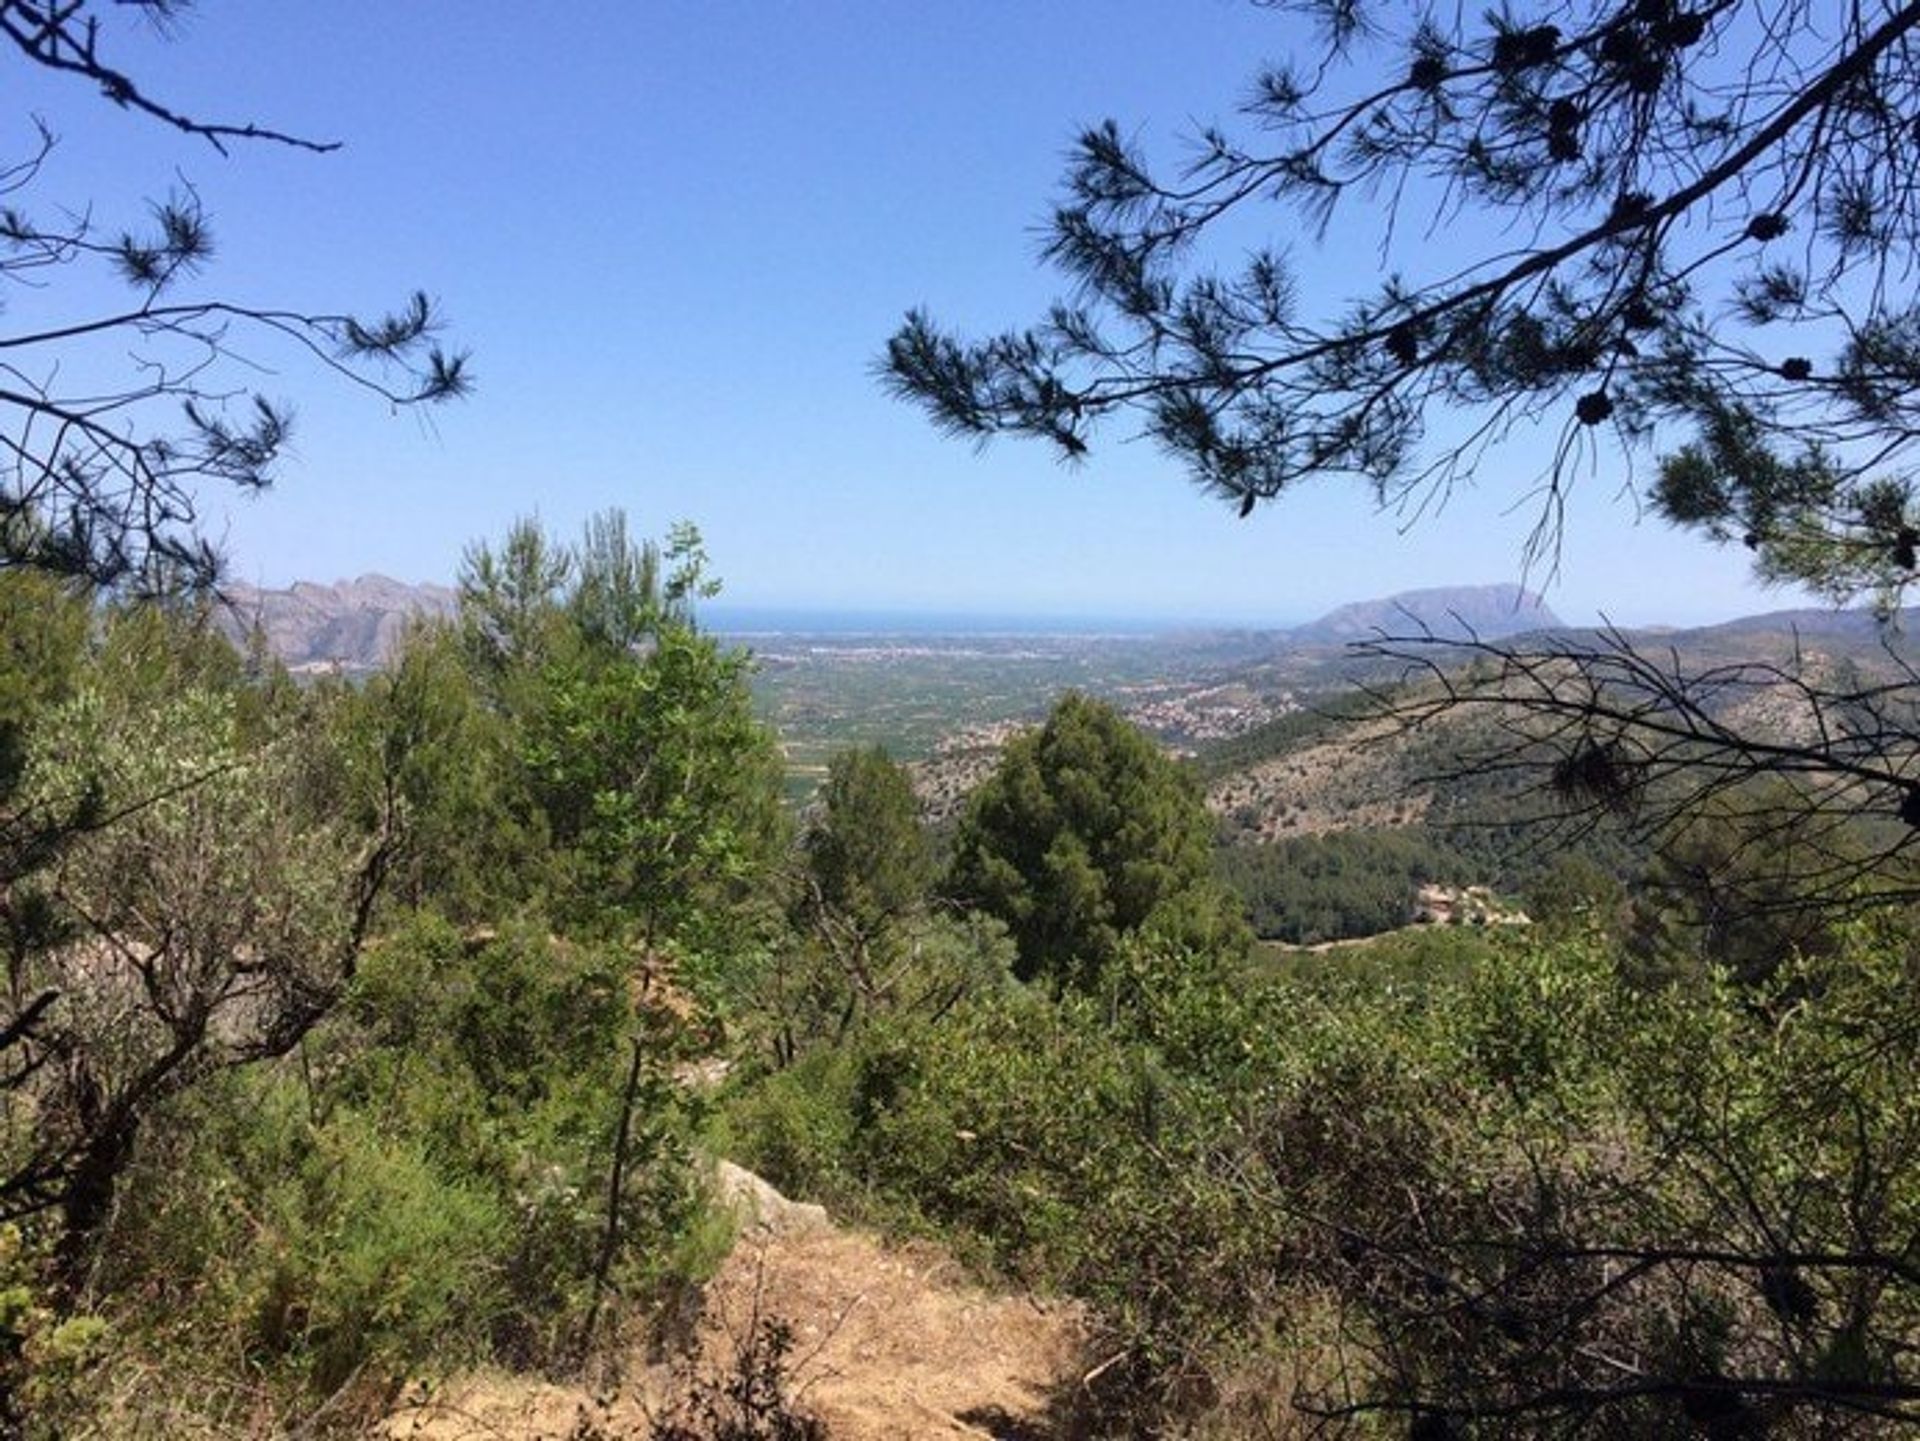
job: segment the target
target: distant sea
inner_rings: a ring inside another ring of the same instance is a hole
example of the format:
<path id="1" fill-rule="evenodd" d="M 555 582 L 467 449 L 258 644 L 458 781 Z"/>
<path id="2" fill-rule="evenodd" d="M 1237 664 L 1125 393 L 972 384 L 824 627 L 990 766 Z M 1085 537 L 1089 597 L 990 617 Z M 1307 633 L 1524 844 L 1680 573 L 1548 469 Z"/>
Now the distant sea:
<path id="1" fill-rule="evenodd" d="M 719 603 L 700 607 L 701 624 L 714 633 L 739 637 L 776 635 L 903 636 L 1143 636 L 1228 627 L 1230 623 L 1187 619 L 969 613 L 903 610 L 841 610 L 756 606 Z"/>

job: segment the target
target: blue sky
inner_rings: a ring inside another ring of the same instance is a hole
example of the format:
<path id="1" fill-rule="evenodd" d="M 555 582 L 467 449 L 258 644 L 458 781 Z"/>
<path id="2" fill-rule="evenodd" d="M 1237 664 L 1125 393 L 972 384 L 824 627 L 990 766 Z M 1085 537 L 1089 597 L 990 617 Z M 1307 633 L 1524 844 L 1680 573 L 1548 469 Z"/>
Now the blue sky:
<path id="1" fill-rule="evenodd" d="M 1074 130 L 1109 115 L 1163 157 L 1200 123 L 1227 121 L 1258 63 L 1301 42 L 1296 21 L 1241 0 L 972 0 L 938 7 L 899 0 L 640 0 L 533 7 L 456 0 L 206 0 L 171 40 L 132 31 L 119 54 L 157 98 L 206 118 L 258 122 L 347 143 L 330 157 L 245 145 L 227 159 L 53 77 L 18 73 L 8 143 L 25 143 L 24 110 L 43 114 L 62 140 L 31 201 L 87 204 L 110 226 L 138 216 L 141 199 L 190 180 L 213 215 L 219 254 L 201 289 L 260 303 L 375 311 L 422 287 L 442 301 L 480 379 L 474 398 L 424 419 L 389 412 L 285 357 L 263 354 L 263 388 L 298 404 L 298 450 L 274 492 L 239 505 L 207 498 L 239 577 L 274 584 L 379 571 L 408 580 L 449 580 L 466 543 L 530 511 L 568 533 L 592 510 L 622 505 L 643 531 L 696 520 L 736 604 L 1294 621 L 1345 601 L 1426 585 L 1519 579 L 1538 453 L 1516 445 L 1434 515 L 1407 526 L 1350 483 L 1328 481 L 1237 520 L 1146 444 L 1110 430 L 1087 465 L 1065 470 L 1040 446 L 1000 442 L 981 452 L 942 437 L 873 382 L 870 363 L 909 305 L 973 332 L 1033 319 L 1058 288 L 1036 262 L 1037 236 Z M 1570 620 L 1692 621 L 1800 602 L 1748 584 L 1743 560 L 1637 519 L 1605 469 L 1581 482 L 1550 603 Z M 1343 295 L 1378 277 L 1371 230 L 1359 213 L 1323 247 L 1294 242 L 1310 282 Z"/>

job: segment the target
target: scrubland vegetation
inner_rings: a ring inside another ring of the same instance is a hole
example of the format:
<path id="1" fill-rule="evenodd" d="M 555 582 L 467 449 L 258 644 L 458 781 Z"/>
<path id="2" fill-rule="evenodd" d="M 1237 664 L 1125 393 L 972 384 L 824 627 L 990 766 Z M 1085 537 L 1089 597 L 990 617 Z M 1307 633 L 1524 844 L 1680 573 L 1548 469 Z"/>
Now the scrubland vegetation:
<path id="1" fill-rule="evenodd" d="M 750 659 L 700 629 L 707 560 L 691 526 L 643 543 L 612 513 L 565 545 L 529 522 L 468 552 L 454 618 L 421 626 L 367 684 L 293 684 L 260 644 L 235 650 L 209 624 L 220 558 L 193 523 L 201 486 L 265 487 L 292 425 L 240 347 L 266 341 L 399 409 L 461 397 L 471 377 L 424 292 L 379 318 L 241 305 L 204 288 L 208 222 L 188 182 L 134 230 L 110 231 L 85 206 L 0 214 L 0 274 L 81 307 L 7 336 L 0 528 L 0 1437 L 387 1436 L 403 1399 L 479 1364 L 616 1388 L 633 1358 L 673 1347 L 731 1236 L 709 1161 L 728 1156 L 853 1223 L 942 1242 L 992 1283 L 1076 1301 L 1090 1344 L 1023 1435 L 1824 1438 L 1892 1433 L 1920 1422 L 1920 892 L 1917 670 L 1890 650 L 1879 674 L 1806 656 L 1687 670 L 1622 638 L 1376 636 L 1366 704 L 1274 720 L 1183 769 L 1098 701 L 1067 693 L 932 837 L 903 772 L 875 749 L 834 754 L 817 807 L 788 813 L 778 744 L 749 704 Z M 1070 291 L 1034 325 L 972 341 L 913 311 L 877 363 L 884 384 L 962 436 L 1025 435 L 1077 460 L 1124 417 L 1243 518 L 1302 482 L 1344 472 L 1417 515 L 1511 441 L 1548 432 L 1530 559 L 1556 555 L 1568 486 L 1606 457 L 1647 455 L 1654 513 L 1890 626 L 1916 577 L 1920 193 L 1910 184 L 1920 7 L 1876 0 L 1829 13 L 1802 0 L 1540 4 L 1450 18 L 1321 0 L 1319 52 L 1263 71 L 1246 106 L 1258 149 L 1209 127 L 1170 181 L 1114 121 L 1081 134 L 1045 242 Z M 8 52 L 192 139 L 326 152 L 328 144 L 172 108 L 114 65 L 108 7 L 0 0 Z M 756 1313 L 731 1373 L 694 1375 L 646 1428 L 657 1441 L 819 1437 L 783 1319 Z M 1277 835 L 1251 801 L 1211 817 L 1202 792 L 1254 767 L 1304 786 L 1363 728 L 1407 784 L 1438 770 L 1470 788 L 1381 798 L 1364 826 Z M 1365 195 L 1383 242 L 1424 233 L 1410 271 L 1371 266 L 1355 294 L 1307 294 L 1281 251 L 1246 245 L 1249 206 L 1281 203 L 1289 241 Z M 1531 923 L 1397 929 L 1421 882 L 1490 884 Z M 0 189 L 28 192 L 53 144 L 39 123 Z M 72 265 L 132 288 L 120 305 L 49 280 Z M 1349 950 L 1274 947 L 1388 932 Z M 568 1441 L 609 1434 L 583 1410 Z"/>
<path id="2" fill-rule="evenodd" d="M 906 774 L 877 749 L 837 754 L 819 804 L 789 818 L 774 739 L 751 718 L 747 665 L 698 629 L 705 561 L 690 529 L 644 545 L 608 516 L 568 548 L 529 525 L 469 553 L 456 620 L 422 627 L 371 684 L 293 686 L 268 658 L 228 647 L 198 607 L 102 604 L 29 573 L 0 577 L 8 624 L 4 748 L 9 986 L 3 1138 L 6 1427 L 20 1436 L 357 1434 L 413 1384 L 481 1363 L 557 1375 L 592 1369 L 671 1323 L 730 1240 L 699 1158 L 722 1153 L 849 1221 L 944 1241 L 994 1283 L 1085 1301 L 1095 1345 L 1056 1397 L 1060 1434 L 1828 1434 L 1874 1430 L 1912 1403 L 1920 1192 L 1914 935 L 1905 905 L 1728 906 L 1685 878 L 1739 872 L 1776 902 L 1795 872 L 1703 813 L 1633 888 L 1577 856 L 1540 870 L 1528 928 L 1429 927 L 1324 956 L 1266 956 L 1244 915 L 1321 926 L 1324 910 L 1407 893 L 1414 878 L 1465 878 L 1470 861 L 1424 838 L 1350 836 L 1218 859 L 1198 782 L 1102 704 L 1071 695 L 1008 752 L 940 848 L 923 828 Z M 761 1420 L 792 1410 L 762 1346 Z M 681 1062 L 730 1060 L 718 1092 L 686 1085 Z"/>
<path id="3" fill-rule="evenodd" d="M 774 913 L 757 908 L 785 845 L 773 744 L 748 711 L 744 661 L 698 634 L 688 610 L 704 584 L 691 532 L 660 553 L 607 520 L 568 552 L 528 527 L 470 556 L 458 625 L 421 628 L 389 671 L 364 688 L 293 686 L 263 658 L 237 656 L 197 608 L 97 607 L 36 577 L 5 576 L 8 601 L 56 620 L 61 646 L 31 647 L 32 627 L 9 626 L 5 809 L 10 987 L 4 1165 L 11 1422 L 38 1435 L 273 1428 L 334 1399 L 351 1412 L 425 1362 L 487 1356 L 530 1367 L 577 1364 L 618 1297 L 667 1298 L 717 1245 L 688 1152 L 698 1119 L 668 1074 L 677 1057 L 710 1049 L 709 1008 L 752 974 Z"/>

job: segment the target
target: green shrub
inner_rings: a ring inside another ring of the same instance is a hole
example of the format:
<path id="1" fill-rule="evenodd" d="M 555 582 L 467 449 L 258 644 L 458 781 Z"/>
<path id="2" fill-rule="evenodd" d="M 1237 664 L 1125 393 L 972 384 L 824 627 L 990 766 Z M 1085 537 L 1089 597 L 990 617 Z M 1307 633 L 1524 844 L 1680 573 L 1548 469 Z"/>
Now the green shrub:
<path id="1" fill-rule="evenodd" d="M 778 1188 L 792 1194 L 847 1200 L 854 1181 L 850 1166 L 855 1133 L 852 1098 L 858 1063 L 853 1045 L 815 1051 L 790 1068 L 752 1079 L 729 1098 L 717 1128 L 716 1147 L 762 1174 Z"/>
<path id="2" fill-rule="evenodd" d="M 549 940 L 537 925 L 469 939 L 437 920 L 419 919 L 370 953 L 344 1011 L 316 1033 L 298 1060 L 204 1087 L 157 1118 L 112 1236 L 102 1293 L 158 1303 L 128 1317 L 129 1341 L 163 1354 L 205 1349 L 214 1336 L 268 1386 L 290 1398 L 326 1396 L 356 1372 L 370 1379 L 451 1367 L 485 1355 L 520 1364 L 553 1364 L 573 1354 L 605 1225 L 609 1166 L 633 1028 L 648 1023 L 628 1010 L 614 953 Z M 684 1139 L 686 1124 L 667 1076 L 669 1043 L 647 1039 L 612 1283 L 635 1299 L 712 1258 L 702 1193 Z"/>

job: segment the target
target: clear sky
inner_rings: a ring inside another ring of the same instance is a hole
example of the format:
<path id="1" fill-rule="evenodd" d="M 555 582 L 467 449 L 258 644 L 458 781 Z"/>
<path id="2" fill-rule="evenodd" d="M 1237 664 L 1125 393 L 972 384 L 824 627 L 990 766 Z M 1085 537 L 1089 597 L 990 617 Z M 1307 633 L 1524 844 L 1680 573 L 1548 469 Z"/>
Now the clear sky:
<path id="1" fill-rule="evenodd" d="M 261 123 L 346 143 L 330 156 L 243 145 L 229 158 L 104 103 L 81 86 L 10 65 L 9 149 L 25 146 L 27 112 L 44 115 L 62 141 L 30 202 L 60 199 L 116 226 L 184 177 L 212 212 L 219 253 L 200 289 L 258 303 L 375 311 L 422 287 L 439 298 L 475 359 L 477 394 L 426 419 L 398 416 L 284 356 L 262 355 L 265 389 L 298 404 L 298 453 L 266 497 L 209 507 L 240 578 L 271 584 L 381 572 L 408 580 L 450 580 L 464 545 L 531 511 L 568 533 L 591 511 L 618 504 L 647 532 L 687 517 L 701 525 L 731 601 L 756 605 L 1201 618 L 1288 623 L 1346 601 L 1427 585 L 1518 580 L 1538 453 L 1515 446 L 1440 512 L 1407 526 L 1350 483 L 1331 481 L 1263 507 L 1248 521 L 1197 494 L 1153 447 L 1111 429 L 1087 465 L 1065 470 L 1039 445 L 1001 441 L 982 452 L 945 438 L 874 383 L 871 363 L 909 305 L 974 333 L 1035 319 L 1058 286 L 1036 263 L 1037 237 L 1075 129 L 1110 115 L 1161 157 L 1202 122 L 1227 122 L 1258 63 L 1302 43 L 1296 21 L 1243 0 L 804 0 L 635 0 L 526 6 L 487 0 L 206 0 L 169 39 L 132 31 L 117 54 L 155 97 L 202 118 Z M 1743 558 L 1638 522 L 1614 472 L 1582 481 L 1550 603 L 1568 620 L 1695 621 L 1802 602 L 1747 583 Z M 1296 245 L 1310 279 L 1342 295 L 1378 280 L 1370 227 Z"/>

